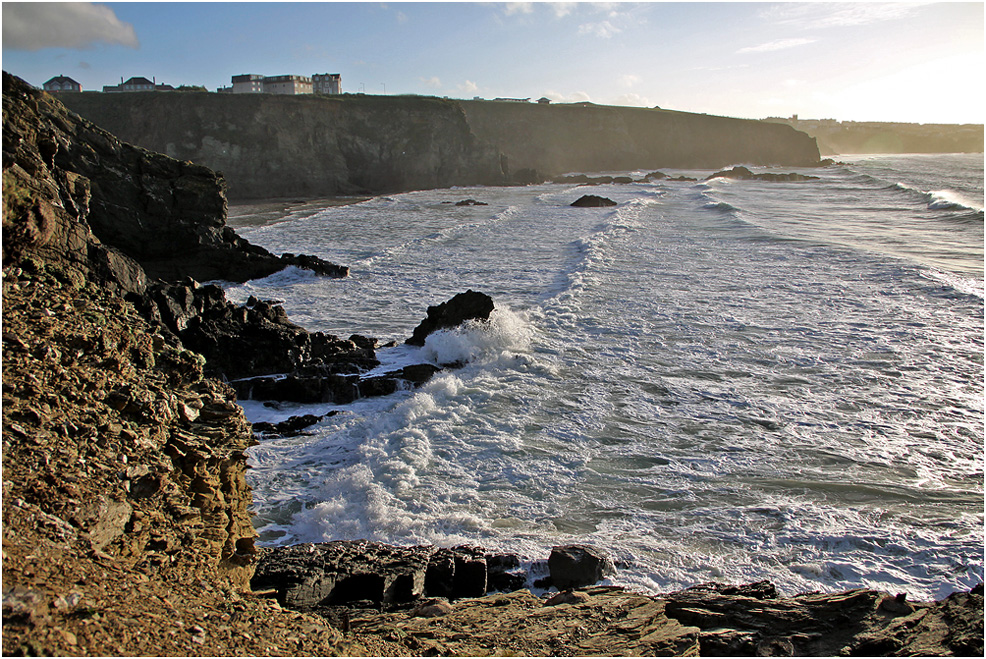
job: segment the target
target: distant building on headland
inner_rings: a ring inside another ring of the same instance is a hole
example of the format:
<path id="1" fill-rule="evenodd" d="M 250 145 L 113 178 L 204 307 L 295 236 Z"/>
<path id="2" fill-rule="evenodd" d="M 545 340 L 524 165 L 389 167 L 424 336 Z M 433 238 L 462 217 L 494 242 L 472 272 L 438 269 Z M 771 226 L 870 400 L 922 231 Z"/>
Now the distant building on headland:
<path id="1" fill-rule="evenodd" d="M 342 93 L 341 82 L 341 74 L 332 74 L 327 73 L 323 74 L 312 74 L 313 89 L 313 93 L 318 94 L 338 95 Z"/>
<path id="2" fill-rule="evenodd" d="M 60 92 L 65 91 L 82 92 L 81 84 L 69 77 L 60 75 L 52 78 L 43 84 L 43 89 L 47 92 Z"/>
<path id="3" fill-rule="evenodd" d="M 152 81 L 144 77 L 132 77 L 124 82 L 122 76 L 120 85 L 104 85 L 102 91 L 108 93 L 121 92 L 143 92 L 166 91 L 174 91 L 174 87 L 170 85 L 164 84 L 158 85 L 155 77 Z"/>
<path id="4" fill-rule="evenodd" d="M 550 104 L 552 100 L 546 97 L 543 97 L 537 100 L 538 105 L 539 104 Z"/>
<path id="5" fill-rule="evenodd" d="M 310 77 L 297 75 L 264 76 L 257 74 L 242 74 L 231 77 L 232 86 L 217 89 L 218 93 L 231 93 L 235 94 L 254 93 L 262 93 L 288 95 L 313 94 L 341 94 L 341 74 L 315 74 Z"/>

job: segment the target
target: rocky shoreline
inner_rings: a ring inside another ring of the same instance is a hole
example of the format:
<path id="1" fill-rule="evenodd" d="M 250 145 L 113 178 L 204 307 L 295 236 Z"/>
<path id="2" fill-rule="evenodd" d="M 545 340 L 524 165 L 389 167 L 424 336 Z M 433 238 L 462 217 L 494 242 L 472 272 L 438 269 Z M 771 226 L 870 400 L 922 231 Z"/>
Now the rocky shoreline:
<path id="1" fill-rule="evenodd" d="M 252 278 L 293 265 L 330 277 L 346 276 L 345 268 L 308 256 L 276 256 L 239 238 L 225 223 L 224 180 L 209 170 L 127 145 L 62 107 L 55 99 L 4 73 L 3 88 L 3 649 L 5 655 L 306 655 L 803 654 L 983 654 L 983 586 L 930 604 L 869 590 L 780 598 L 769 583 L 741 586 L 708 585 L 656 598 L 595 584 L 612 568 L 589 548 L 558 548 L 579 559 L 545 558 L 542 575 L 563 590 L 548 599 L 528 591 L 516 557 L 489 555 L 480 548 L 399 548 L 354 541 L 269 550 L 257 548 L 250 516 L 245 451 L 256 441 L 236 396 L 346 402 L 356 396 L 383 394 L 427 380 L 438 367 L 427 364 L 369 379 L 364 373 L 376 365 L 374 338 L 310 333 L 292 323 L 278 305 L 260 299 L 233 306 L 218 287 L 199 285 L 196 280 Z M 427 331 L 489 316 L 493 301 L 472 290 L 433 308 L 409 341 L 422 341 Z M 272 432 L 299 432 L 303 420 Z"/>

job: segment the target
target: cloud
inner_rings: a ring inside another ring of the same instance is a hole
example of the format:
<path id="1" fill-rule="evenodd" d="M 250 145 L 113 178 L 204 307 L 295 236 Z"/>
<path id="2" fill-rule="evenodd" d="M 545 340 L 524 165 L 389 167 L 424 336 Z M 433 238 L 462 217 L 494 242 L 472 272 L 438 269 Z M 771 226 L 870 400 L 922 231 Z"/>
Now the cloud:
<path id="1" fill-rule="evenodd" d="M 626 87 L 631 87 L 637 83 L 642 82 L 640 76 L 633 74 L 623 74 L 619 79 L 620 84 Z"/>
<path id="2" fill-rule="evenodd" d="M 529 14 L 533 12 L 533 2 L 509 2 L 505 4 L 504 11 L 507 16 L 520 13 L 525 14 Z"/>
<path id="3" fill-rule="evenodd" d="M 591 34 L 603 38 L 610 38 L 622 31 L 608 21 L 604 21 L 600 23 L 589 23 L 580 25 L 578 31 L 579 35 Z"/>
<path id="4" fill-rule="evenodd" d="M 549 89 L 545 94 L 545 96 L 555 102 L 567 103 L 584 102 L 591 102 L 591 97 L 585 92 L 579 91 L 566 95 Z"/>
<path id="5" fill-rule="evenodd" d="M 34 51 L 50 47 L 84 49 L 100 43 L 138 48 L 139 43 L 133 26 L 118 19 L 113 10 L 106 6 L 86 3 L 15 3 L 4 2 L 2 6 L 3 27 L 2 32 L 3 49 Z"/>
<path id="6" fill-rule="evenodd" d="M 764 17 L 778 24 L 787 25 L 797 25 L 812 29 L 831 27 L 857 26 L 901 19 L 912 15 L 926 3 L 872 3 L 868 2 L 840 3 L 818 2 L 816 3 L 785 3 L 771 6 L 762 13 Z"/>
<path id="7" fill-rule="evenodd" d="M 742 48 L 737 51 L 737 54 L 741 54 L 759 52 L 771 52 L 800 46 L 812 43 L 818 40 L 805 38 L 790 38 L 786 39 L 777 40 L 750 47 Z"/>
<path id="8" fill-rule="evenodd" d="M 428 87 L 435 88 L 441 88 L 441 80 L 436 76 L 434 76 L 430 78 L 419 77 L 419 80 L 423 83 Z"/>
<path id="9" fill-rule="evenodd" d="M 562 18 L 572 13 L 578 3 L 572 2 L 553 2 L 549 3 L 554 13 L 557 18 Z"/>
<path id="10" fill-rule="evenodd" d="M 409 19 L 407 15 L 400 11 L 396 12 L 396 19 L 398 23 L 403 24 L 407 23 Z"/>
<path id="11" fill-rule="evenodd" d="M 90 63 L 85 61 L 80 61 L 77 68 L 85 70 L 90 70 L 92 67 Z"/>
<path id="12" fill-rule="evenodd" d="M 456 85 L 458 89 L 465 92 L 474 92 L 478 91 L 478 85 L 472 81 L 466 80 L 464 84 Z"/>
<path id="13" fill-rule="evenodd" d="M 628 93 L 616 97 L 612 102 L 612 104 L 620 106 L 649 107 L 652 105 L 647 98 L 635 93 Z"/>

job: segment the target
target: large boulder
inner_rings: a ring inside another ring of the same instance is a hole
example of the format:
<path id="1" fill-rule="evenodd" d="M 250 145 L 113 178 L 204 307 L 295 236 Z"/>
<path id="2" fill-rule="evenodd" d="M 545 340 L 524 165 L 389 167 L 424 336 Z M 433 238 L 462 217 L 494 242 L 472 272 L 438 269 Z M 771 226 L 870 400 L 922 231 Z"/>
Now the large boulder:
<path id="1" fill-rule="evenodd" d="M 560 590 L 588 586 L 597 583 L 607 576 L 615 571 L 612 561 L 600 550 L 586 545 L 566 545 L 553 547 L 548 561 L 551 583 Z"/>
<path id="2" fill-rule="evenodd" d="M 465 293 L 458 294 L 448 301 L 435 306 L 430 306 L 427 311 L 427 316 L 414 330 L 411 337 L 404 342 L 409 345 L 423 346 L 428 335 L 438 330 L 456 327 L 469 320 L 488 320 L 494 308 L 493 298 L 485 294 L 468 289 Z"/>

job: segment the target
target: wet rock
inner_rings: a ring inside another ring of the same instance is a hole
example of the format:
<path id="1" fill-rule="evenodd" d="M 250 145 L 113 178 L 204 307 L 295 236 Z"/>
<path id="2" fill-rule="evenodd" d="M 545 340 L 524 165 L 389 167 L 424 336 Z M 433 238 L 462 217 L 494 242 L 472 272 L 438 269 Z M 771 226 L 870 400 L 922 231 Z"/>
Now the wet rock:
<path id="1" fill-rule="evenodd" d="M 469 320 L 488 320 L 490 315 L 494 308 L 493 300 L 488 295 L 468 289 L 465 293 L 458 294 L 449 300 L 438 305 L 428 307 L 427 316 L 414 330 L 411 337 L 404 342 L 410 345 L 423 346 L 428 335 L 438 330 L 456 327 Z"/>
<path id="2" fill-rule="evenodd" d="M 608 198 L 594 195 L 584 195 L 570 205 L 574 207 L 602 207 L 617 206 L 616 202 Z"/>
<path id="3" fill-rule="evenodd" d="M 787 173 L 783 174 L 775 173 L 765 173 L 755 174 L 745 166 L 737 166 L 730 169 L 717 172 L 709 176 L 706 180 L 717 178 L 726 178 L 738 180 L 760 180 L 774 182 L 797 182 L 813 180 L 818 180 L 819 177 L 794 173 Z"/>
<path id="4" fill-rule="evenodd" d="M 615 570 L 611 560 L 601 551 L 593 547 L 585 545 L 554 546 L 548 559 L 551 583 L 560 590 L 592 585 L 597 583 Z"/>
<path id="5" fill-rule="evenodd" d="M 466 199 L 458 201 L 454 205 L 460 207 L 467 206 L 484 206 L 489 205 L 485 202 L 483 202 L 472 199 Z"/>
<path id="6" fill-rule="evenodd" d="M 293 416 L 284 421 L 276 423 L 262 422 L 252 423 L 253 432 L 269 436 L 281 436 L 286 437 L 298 435 L 305 429 L 317 423 L 327 417 L 337 414 L 336 410 L 323 415 L 317 415 L 309 414 Z"/>

